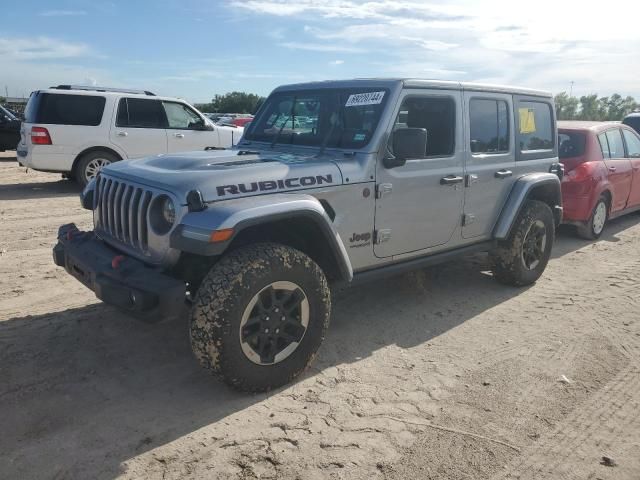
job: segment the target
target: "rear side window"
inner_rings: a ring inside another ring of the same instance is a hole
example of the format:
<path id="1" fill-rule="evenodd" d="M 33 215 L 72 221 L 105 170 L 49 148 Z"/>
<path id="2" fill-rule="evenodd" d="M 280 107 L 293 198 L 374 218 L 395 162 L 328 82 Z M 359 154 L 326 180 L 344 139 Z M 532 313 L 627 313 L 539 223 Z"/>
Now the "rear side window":
<path id="1" fill-rule="evenodd" d="M 470 123 L 470 147 L 472 153 L 505 153 L 509 151 L 509 126 L 508 107 L 507 102 L 501 100 L 479 99 L 471 99 L 469 107 Z"/>
<path id="2" fill-rule="evenodd" d="M 626 144 L 628 157 L 633 158 L 640 158 L 640 137 L 639 137 L 630 131 L 626 130 L 623 130 L 623 134 Z"/>
<path id="3" fill-rule="evenodd" d="M 564 132 L 558 134 L 559 156 L 560 159 L 571 158 L 581 156 L 585 154 L 586 137 L 583 133 L 573 132 Z"/>
<path id="4" fill-rule="evenodd" d="M 101 122 L 106 101 L 103 96 L 58 94 L 35 92 L 30 98 L 25 114 L 25 122 L 34 123 L 85 126 L 98 126 Z"/>
<path id="5" fill-rule="evenodd" d="M 161 101 L 148 99 L 126 98 L 122 98 L 119 103 L 118 108 L 116 124 L 117 127 L 148 128 L 153 128 L 164 129 L 167 125 L 167 119 Z"/>
<path id="6" fill-rule="evenodd" d="M 550 104 L 544 102 L 526 101 L 522 101 L 518 103 L 517 120 L 518 127 L 516 132 L 519 146 L 521 152 L 541 150 L 552 150 L 554 147 L 553 118 Z"/>
<path id="7" fill-rule="evenodd" d="M 618 129 L 613 129 L 605 132 L 608 143 L 609 149 L 610 158 L 625 158 L 624 146 L 620 130 Z"/>

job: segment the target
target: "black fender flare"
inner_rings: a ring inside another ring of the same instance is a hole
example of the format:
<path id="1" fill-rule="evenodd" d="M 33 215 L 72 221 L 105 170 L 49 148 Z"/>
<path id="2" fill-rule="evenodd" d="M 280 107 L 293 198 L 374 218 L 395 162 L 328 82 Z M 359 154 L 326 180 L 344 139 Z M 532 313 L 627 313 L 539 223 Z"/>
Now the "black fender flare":
<path id="1" fill-rule="evenodd" d="M 493 238 L 500 240 L 506 239 L 509 236 L 511 229 L 517 218 L 525 202 L 529 199 L 535 199 L 543 201 L 549 205 L 552 210 L 557 225 L 560 224 L 562 217 L 562 201 L 560 180 L 556 174 L 539 172 L 524 175 L 516 180 L 494 228 Z"/>
<path id="2" fill-rule="evenodd" d="M 286 219 L 304 218 L 313 221 L 323 235 L 322 241 L 328 242 L 342 280 L 349 282 L 353 279 L 353 270 L 345 247 L 340 236 L 334 227 L 332 221 L 319 201 L 313 196 L 302 194 L 275 194 L 211 203 L 204 211 L 187 213 L 173 231 L 170 238 L 170 246 L 178 250 L 205 256 L 221 256 L 242 231 L 250 227 Z M 210 242 L 213 232 L 230 229 L 234 232 L 226 241 Z"/>

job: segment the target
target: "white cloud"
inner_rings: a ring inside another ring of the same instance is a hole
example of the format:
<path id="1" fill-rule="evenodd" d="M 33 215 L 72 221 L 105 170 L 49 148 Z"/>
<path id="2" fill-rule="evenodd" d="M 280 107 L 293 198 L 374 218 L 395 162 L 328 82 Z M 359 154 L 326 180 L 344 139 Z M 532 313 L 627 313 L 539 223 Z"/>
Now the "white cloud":
<path id="1" fill-rule="evenodd" d="M 436 4 L 420 0 L 298 0 L 294 3 L 284 0 L 233 0 L 232 5 L 255 15 L 270 15 L 295 18 L 306 23 L 299 43 L 282 46 L 317 51 L 367 54 L 375 71 L 361 73 L 374 75 L 396 73 L 419 76 L 450 76 L 456 79 L 518 84 L 557 91 L 567 89 L 570 81 L 575 81 L 574 93 L 585 94 L 591 91 L 605 95 L 615 92 L 640 96 L 640 31 L 630 23 L 611 21 L 601 9 L 587 8 L 576 2 L 559 2 L 555 0 L 538 0 L 529 7 L 515 7 L 511 0 L 450 0 Z M 618 0 L 614 10 L 628 19 L 640 17 L 640 7 L 635 0 Z M 289 31 L 300 36 L 300 31 L 293 28 Z"/>
<path id="2" fill-rule="evenodd" d="M 4 38 L 0 37 L 0 59 L 5 60 L 13 59 L 21 61 L 43 59 L 63 59 L 86 56 L 92 53 L 87 45 L 80 43 L 70 43 L 51 38 L 45 37 L 13 38 Z"/>
<path id="3" fill-rule="evenodd" d="M 87 15 L 87 11 L 77 10 L 50 10 L 39 13 L 39 16 L 50 17 L 55 17 L 76 16 L 82 16 Z"/>
<path id="4" fill-rule="evenodd" d="M 344 60 L 336 59 L 338 60 L 333 60 L 327 63 L 331 66 L 337 66 L 341 65 L 345 63 Z"/>
<path id="5" fill-rule="evenodd" d="M 279 46 L 291 49 L 303 50 L 321 52 L 348 52 L 353 53 L 362 52 L 364 49 L 355 47 L 335 44 L 292 42 L 281 42 Z"/>

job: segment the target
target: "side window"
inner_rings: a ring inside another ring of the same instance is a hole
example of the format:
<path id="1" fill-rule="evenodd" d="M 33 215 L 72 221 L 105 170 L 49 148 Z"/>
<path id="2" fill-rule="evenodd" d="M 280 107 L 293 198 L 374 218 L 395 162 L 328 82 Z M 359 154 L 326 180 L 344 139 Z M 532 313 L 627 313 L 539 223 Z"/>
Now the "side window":
<path id="1" fill-rule="evenodd" d="M 623 130 L 623 135 L 626 142 L 627 150 L 627 156 L 631 158 L 640 158 L 640 138 L 635 134 L 627 130 Z"/>
<path id="2" fill-rule="evenodd" d="M 117 116 L 116 126 L 121 127 L 146 128 L 152 128 L 165 129 L 167 122 L 165 112 L 160 101 L 157 100 L 132 98 L 120 99 Z"/>
<path id="3" fill-rule="evenodd" d="M 486 153 L 490 154 L 499 153 L 505 153 L 509 151 L 509 126 L 508 107 L 507 102 L 501 100 L 479 99 L 471 99 L 469 104 L 470 132 L 470 148 L 472 153 Z"/>
<path id="4" fill-rule="evenodd" d="M 600 144 L 601 149 L 604 159 L 611 158 L 608 141 L 605 133 L 602 133 L 598 135 L 598 140 Z"/>
<path id="5" fill-rule="evenodd" d="M 99 96 L 44 93 L 40 95 L 37 107 L 38 113 L 35 119 L 35 123 L 55 124 L 60 125 L 91 126 L 98 126 L 101 122 L 106 101 L 105 97 Z"/>
<path id="6" fill-rule="evenodd" d="M 554 146 L 553 124 L 551 106 L 549 103 L 532 101 L 520 101 L 518 105 L 517 118 L 517 140 L 521 152 L 541 150 L 552 150 Z"/>
<path id="7" fill-rule="evenodd" d="M 624 146 L 620 130 L 616 128 L 605 132 L 606 136 L 609 146 L 610 158 L 625 158 Z"/>
<path id="8" fill-rule="evenodd" d="M 455 101 L 450 97 L 437 97 L 407 96 L 402 103 L 399 113 L 394 125 L 394 130 L 401 128 L 424 128 L 427 132 L 427 142 L 426 157 L 447 156 L 453 156 L 455 147 Z"/>
<path id="9" fill-rule="evenodd" d="M 167 118 L 168 124 L 168 128 L 173 129 L 193 129 L 198 125 L 202 125 L 202 119 L 191 109 L 184 104 L 173 102 L 162 102 Z"/>

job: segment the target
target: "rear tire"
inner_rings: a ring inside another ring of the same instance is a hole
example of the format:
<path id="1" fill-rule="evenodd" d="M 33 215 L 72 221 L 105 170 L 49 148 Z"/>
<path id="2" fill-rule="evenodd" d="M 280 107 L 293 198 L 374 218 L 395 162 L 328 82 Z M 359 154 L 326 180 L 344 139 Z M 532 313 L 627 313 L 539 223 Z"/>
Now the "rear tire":
<path id="1" fill-rule="evenodd" d="M 555 224 L 552 212 L 546 203 L 535 200 L 527 200 L 524 205 L 513 226 L 509 237 L 505 240 L 500 242 L 494 251 L 490 255 L 494 277 L 501 283 L 514 286 L 523 286 L 533 284 L 541 275 L 545 269 L 549 259 L 555 236 Z"/>
<path id="2" fill-rule="evenodd" d="M 208 273 L 197 292 L 191 314 L 190 331 L 192 350 L 202 366 L 236 389 L 253 392 L 266 391 L 286 384 L 302 372 L 311 362 L 325 335 L 328 326 L 331 306 L 328 283 L 320 267 L 304 253 L 284 245 L 265 243 L 239 248 L 221 259 Z"/>
<path id="3" fill-rule="evenodd" d="M 110 164 L 120 160 L 120 159 L 110 152 L 99 150 L 87 153 L 81 157 L 72 173 L 72 178 L 83 188 L 98 174 L 101 169 Z"/>
<path id="4" fill-rule="evenodd" d="M 601 235 L 604 229 L 609 216 L 609 209 L 608 202 L 605 196 L 603 194 L 598 200 L 593 210 L 589 221 L 583 224 L 577 226 L 576 231 L 579 237 L 588 240 L 597 240 Z"/>

